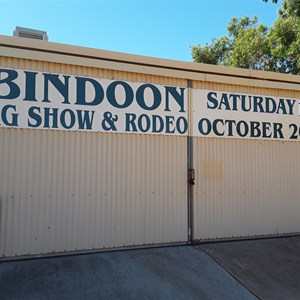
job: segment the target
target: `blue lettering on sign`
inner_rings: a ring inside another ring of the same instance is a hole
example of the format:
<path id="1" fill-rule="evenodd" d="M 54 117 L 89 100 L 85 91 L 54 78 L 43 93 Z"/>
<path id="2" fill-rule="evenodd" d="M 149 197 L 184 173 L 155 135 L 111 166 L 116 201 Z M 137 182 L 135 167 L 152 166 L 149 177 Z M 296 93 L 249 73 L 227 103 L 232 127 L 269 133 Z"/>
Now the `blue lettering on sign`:
<path id="1" fill-rule="evenodd" d="M 113 107 L 120 108 L 126 108 L 132 104 L 134 98 L 134 94 L 132 89 L 128 83 L 120 81 L 115 81 L 108 86 L 107 91 L 107 98 L 109 102 Z M 118 100 L 116 96 L 116 90 L 117 86 L 121 86 L 124 89 L 125 95 L 124 103 L 122 104 L 118 103 Z"/>
<path id="2" fill-rule="evenodd" d="M 25 81 L 26 83 L 25 90 L 25 94 L 24 101 L 38 101 L 36 98 L 36 77 L 38 73 L 36 72 L 34 72 L 24 71 L 26 79 Z"/>
<path id="3" fill-rule="evenodd" d="M 149 83 L 126 82 L 119 80 L 100 79 L 83 76 L 75 76 L 42 72 L 17 70 L 0 68 L 0 127 L 14 127 L 65 130 L 84 130 L 108 132 L 149 133 L 154 134 L 187 135 L 189 126 L 187 112 L 188 103 L 186 88 L 182 87 L 156 85 Z M 300 128 L 298 119 L 289 122 L 288 116 L 299 117 L 299 100 L 285 98 L 212 91 L 205 91 L 199 99 L 193 98 L 191 110 L 197 109 L 196 102 L 202 109 L 193 113 L 195 121 L 194 134 L 203 136 L 251 138 L 300 140 Z M 263 118 L 262 116 L 275 115 L 280 118 Z"/>
<path id="4" fill-rule="evenodd" d="M 160 92 L 156 86 L 149 84 L 142 84 L 137 90 L 136 94 L 136 98 L 137 102 L 142 109 L 149 110 L 154 110 L 156 109 L 160 106 L 161 102 L 161 96 Z M 148 106 L 145 101 L 145 93 L 146 89 L 151 90 L 151 92 L 153 95 L 153 104 L 149 106 Z"/>
<path id="5" fill-rule="evenodd" d="M 1 115 L 2 123 L 7 126 L 14 126 L 14 127 L 18 126 L 18 115 L 16 112 L 16 106 L 14 105 L 6 105 L 2 108 L 1 113 Z M 1 122 L 0 124 L 1 126 Z"/>
<path id="6" fill-rule="evenodd" d="M 41 108 L 37 107 L 32 106 L 34 107 L 30 107 L 28 113 L 29 117 L 28 122 L 28 127 L 36 128 L 40 126 L 42 122 L 42 119 L 39 113 L 40 113 L 40 109 Z"/>
<path id="7" fill-rule="evenodd" d="M 60 110 L 57 108 L 51 108 L 47 107 L 43 108 L 33 106 L 28 109 L 28 115 L 27 126 L 30 128 L 41 128 L 56 129 L 60 128 L 61 125 L 63 129 L 88 130 L 92 130 L 93 126 L 95 111 L 81 110 L 76 110 L 66 109 Z"/>
<path id="8" fill-rule="evenodd" d="M 188 123 L 186 118 L 182 117 L 177 118 L 177 119 L 173 116 L 167 116 L 151 115 L 143 114 L 139 116 L 133 113 L 125 113 L 126 119 L 126 124 L 125 128 L 126 132 L 140 132 L 144 133 L 146 132 L 172 134 L 178 134 L 182 135 L 187 133 L 188 127 Z"/>
<path id="9" fill-rule="evenodd" d="M 80 77 L 76 77 L 77 99 L 75 103 L 75 104 L 80 105 L 89 105 L 93 106 L 98 105 L 103 101 L 104 97 L 104 92 L 102 87 L 99 82 L 93 79 L 89 78 Z M 87 101 L 86 96 L 86 92 L 87 84 L 89 84 L 90 88 L 92 88 L 95 93 L 94 99 L 89 99 L 89 101 Z"/>
<path id="10" fill-rule="evenodd" d="M 66 103 L 68 104 L 70 103 L 68 99 L 69 99 L 68 94 L 69 88 L 68 90 L 69 84 L 69 80 L 70 76 L 63 75 L 64 81 L 63 83 L 63 81 L 59 79 L 59 75 L 55 74 L 53 74 L 43 73 L 44 77 L 44 98 L 41 102 L 50 102 L 49 97 L 49 83 L 51 83 L 59 93 L 63 96 L 64 100 L 62 103 Z"/>
<path id="11" fill-rule="evenodd" d="M 20 94 L 20 90 L 19 86 L 13 81 L 18 78 L 18 72 L 17 72 L 14 70 L 12 70 L 0 69 L 0 99 L 9 99 L 9 100 L 18 98 Z M 1 86 L 5 85 L 9 88 L 9 92 L 8 93 L 3 95 L 1 92 L 2 92 Z M 4 73 L 4 77 L 2 80 L 3 75 L 1 74 Z"/>
<path id="12" fill-rule="evenodd" d="M 289 115 L 293 115 L 297 114 L 296 109 L 296 100 L 278 98 L 280 99 L 277 101 L 270 97 L 257 96 L 249 95 L 245 95 L 225 93 L 221 93 L 211 92 L 207 93 L 207 108 L 211 110 L 217 109 L 218 110 L 233 111 L 250 112 L 261 113 L 274 114 Z"/>
<path id="13" fill-rule="evenodd" d="M 184 107 L 184 92 L 185 88 L 180 88 L 180 94 L 178 91 L 176 87 L 165 86 L 166 96 L 166 104 L 165 111 L 170 111 L 170 100 L 169 96 L 172 95 L 173 98 L 177 103 L 180 107 L 180 112 L 185 112 Z"/>
<path id="14" fill-rule="evenodd" d="M 185 89 L 172 86 L 158 86 L 148 83 L 130 83 L 118 80 L 98 79 L 81 76 L 75 76 L 33 71 L 24 71 L 0 68 L 0 126 L 14 127 L 22 126 L 26 128 L 58 129 L 69 130 L 87 130 L 115 132 L 127 132 L 187 135 L 187 125 Z M 20 116 L 16 111 L 20 109 Z M 112 111 L 107 111 L 110 107 Z"/>
<path id="15" fill-rule="evenodd" d="M 271 138 L 278 139 L 284 139 L 283 130 L 283 123 L 269 122 L 248 121 L 240 120 L 241 121 L 218 119 L 210 120 L 207 118 L 201 118 L 198 123 L 198 130 L 201 135 L 206 136 L 212 134 L 216 136 L 225 136 L 230 137 L 235 136 L 243 138 L 263 138 L 267 139 Z"/>
<path id="16" fill-rule="evenodd" d="M 23 71 L 24 79 L 24 84 L 21 88 L 25 88 L 24 93 L 25 94 L 24 101 L 42 102 L 49 103 L 55 101 L 51 97 L 51 89 L 56 91 L 63 97 L 62 104 L 71 104 L 71 100 L 77 105 L 84 105 L 95 106 L 101 104 L 104 99 L 104 89 L 100 81 L 92 78 L 75 76 L 76 84 L 76 99 L 71 99 L 69 95 L 70 89 L 70 82 L 71 76 L 46 73 L 41 73 L 30 71 Z M 137 104 L 144 110 L 155 110 L 161 105 L 162 99 L 162 92 L 154 84 L 141 84 L 135 92 L 129 83 L 122 81 L 114 81 L 108 85 L 106 92 L 107 101 L 115 108 L 126 108 L 130 106 L 135 98 Z M 8 86 L 9 91 L 6 95 L 0 94 L 0 99 L 15 99 L 19 97 L 20 93 L 20 87 L 16 81 L 19 75 L 17 71 L 8 69 L 0 69 L 0 88 L 4 85 Z M 179 108 L 178 112 L 185 112 L 184 104 L 185 104 L 184 94 L 185 88 L 179 88 L 168 86 L 164 86 L 165 106 L 164 111 L 170 111 L 170 99 L 173 99 Z M 36 89 L 39 78 L 43 78 L 43 99 L 37 99 Z M 119 86 L 124 90 L 125 98 L 120 101 L 116 94 L 116 90 Z M 94 94 L 94 99 L 87 99 L 87 89 L 93 90 Z M 152 99 L 150 99 L 151 105 L 145 95 L 147 91 L 151 94 Z"/>

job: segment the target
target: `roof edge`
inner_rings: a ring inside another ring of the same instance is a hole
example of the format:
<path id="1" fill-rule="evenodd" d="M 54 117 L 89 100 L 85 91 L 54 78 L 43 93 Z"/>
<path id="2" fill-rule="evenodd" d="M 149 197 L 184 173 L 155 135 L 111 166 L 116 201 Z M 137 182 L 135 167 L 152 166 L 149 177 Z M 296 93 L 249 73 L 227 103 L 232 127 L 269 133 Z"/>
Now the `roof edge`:
<path id="1" fill-rule="evenodd" d="M 296 83 L 300 83 L 300 77 L 296 75 L 254 70 L 230 67 L 205 64 L 201 63 L 187 62 L 175 60 L 159 58 L 147 56 L 118 52 L 86 47 L 71 45 L 40 40 L 28 40 L 24 38 L 15 37 L 0 35 L 0 46 L 14 48 L 36 51 L 60 54 L 83 57 L 117 62 L 131 64 L 150 66 L 158 68 L 164 68 L 176 70 L 186 71 L 194 73 L 199 73 L 220 75 L 234 77 L 239 77 L 251 79 L 256 79 L 281 82 Z"/>

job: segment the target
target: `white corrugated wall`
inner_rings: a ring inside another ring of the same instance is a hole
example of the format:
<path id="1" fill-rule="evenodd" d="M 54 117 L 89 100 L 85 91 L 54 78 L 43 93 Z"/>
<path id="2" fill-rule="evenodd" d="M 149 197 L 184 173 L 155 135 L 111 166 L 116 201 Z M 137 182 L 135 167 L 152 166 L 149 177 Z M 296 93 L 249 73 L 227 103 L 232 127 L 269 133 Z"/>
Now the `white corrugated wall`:
<path id="1" fill-rule="evenodd" d="M 95 133 L 0 128 L 0 201 L 1 205 L 0 222 L 0 256 L 7 256 L 108 248 L 137 245 L 179 242 L 186 241 L 187 224 L 186 161 L 186 138 L 165 136 Z"/>
<path id="2" fill-rule="evenodd" d="M 244 139 L 194 137 L 193 142 L 193 159 L 196 176 L 196 183 L 194 187 L 194 240 L 200 240 L 230 238 L 241 238 L 268 235 L 300 233 L 300 187 L 299 180 L 300 176 L 299 141 L 250 140 Z M 300 99 L 299 91 L 257 87 L 257 88 L 231 84 L 200 82 L 194 82 L 194 88 L 205 89 L 216 91 L 227 91 L 235 93 L 245 93 L 272 96 L 279 96 Z"/>
<path id="3" fill-rule="evenodd" d="M 186 180 L 187 156 L 186 137 L 128 134 L 20 129 L 10 129 L 0 128 L 0 256 L 8 257 L 24 255 L 55 253 L 67 251 L 87 250 L 183 242 L 187 242 L 187 187 Z M 0 67 L 79 75 L 100 78 L 181 86 L 186 84 L 185 80 L 127 72 L 38 61 L 18 58 L 0 57 Z"/>
<path id="4" fill-rule="evenodd" d="M 299 199 L 300 191 L 299 181 L 300 175 L 299 142 L 229 139 L 205 138 L 194 138 L 194 165 L 196 172 L 196 183 L 194 191 L 194 227 L 196 240 L 245 237 L 250 236 L 295 233 L 300 232 L 300 203 Z"/>

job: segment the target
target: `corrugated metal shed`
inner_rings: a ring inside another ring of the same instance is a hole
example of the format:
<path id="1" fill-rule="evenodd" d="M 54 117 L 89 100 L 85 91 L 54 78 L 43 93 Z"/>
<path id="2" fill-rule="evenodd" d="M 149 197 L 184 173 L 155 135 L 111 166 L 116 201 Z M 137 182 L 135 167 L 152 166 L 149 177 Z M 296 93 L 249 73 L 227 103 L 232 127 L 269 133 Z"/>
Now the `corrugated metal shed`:
<path id="1" fill-rule="evenodd" d="M 0 128 L 0 255 L 6 257 L 67 252 L 172 243 L 186 243 L 195 240 L 242 237 L 299 232 L 300 191 L 297 182 L 300 170 L 297 157 L 299 142 L 194 137 L 191 125 L 188 136 L 151 135 L 47 130 L 39 129 Z M 39 41 L 0 36 L 0 68 L 28 70 L 62 74 L 182 87 L 188 88 L 188 104 L 189 122 L 192 122 L 193 89 L 198 89 L 294 98 L 300 99 L 299 77 L 295 76 L 167 60 L 86 48 Z M 189 184 L 187 178 L 188 168 L 194 168 L 196 174 L 195 187 Z"/>

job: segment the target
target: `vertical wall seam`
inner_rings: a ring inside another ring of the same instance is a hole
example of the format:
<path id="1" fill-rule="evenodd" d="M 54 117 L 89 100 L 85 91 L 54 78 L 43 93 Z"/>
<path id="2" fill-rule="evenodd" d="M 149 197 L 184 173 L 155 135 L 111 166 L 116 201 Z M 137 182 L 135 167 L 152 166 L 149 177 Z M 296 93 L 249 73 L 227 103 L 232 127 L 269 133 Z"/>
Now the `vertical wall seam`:
<path id="1" fill-rule="evenodd" d="M 187 80 L 188 94 L 188 125 L 187 148 L 187 154 L 188 152 L 187 159 L 187 187 L 188 193 L 187 191 L 188 220 L 188 244 L 191 244 L 194 239 L 194 220 L 193 215 L 194 211 L 193 204 L 193 185 L 190 183 L 188 178 L 189 170 L 193 169 L 193 118 L 192 120 L 193 112 L 193 92 L 192 94 L 193 88 L 193 84 L 192 80 Z"/>

